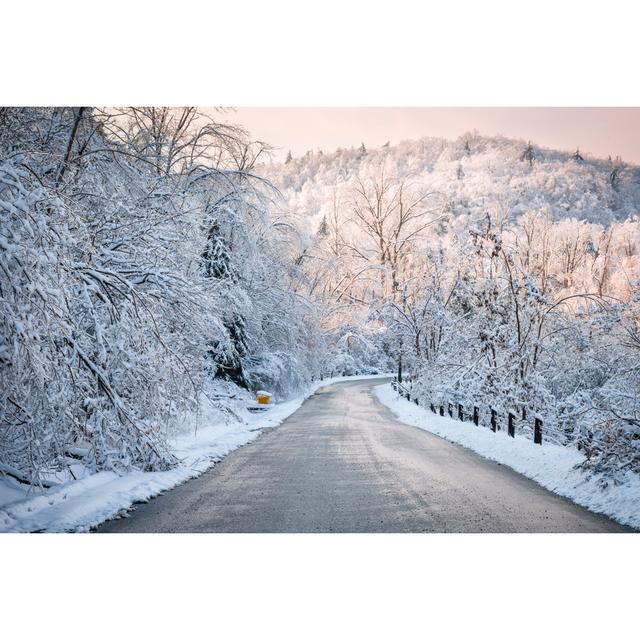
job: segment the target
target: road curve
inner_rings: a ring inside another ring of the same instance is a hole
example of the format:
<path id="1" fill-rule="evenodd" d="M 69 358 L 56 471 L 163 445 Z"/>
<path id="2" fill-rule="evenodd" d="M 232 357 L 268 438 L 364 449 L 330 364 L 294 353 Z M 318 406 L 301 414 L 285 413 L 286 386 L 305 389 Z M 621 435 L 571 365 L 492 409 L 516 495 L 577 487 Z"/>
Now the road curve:
<path id="1" fill-rule="evenodd" d="M 427 432 L 398 422 L 370 392 L 381 380 L 368 380 L 333 384 L 321 389 L 278 427 L 229 455 L 205 474 L 137 507 L 130 517 L 109 521 L 96 529 L 100 532 L 623 532 L 632 530 L 580 507 L 511 470 Z"/>

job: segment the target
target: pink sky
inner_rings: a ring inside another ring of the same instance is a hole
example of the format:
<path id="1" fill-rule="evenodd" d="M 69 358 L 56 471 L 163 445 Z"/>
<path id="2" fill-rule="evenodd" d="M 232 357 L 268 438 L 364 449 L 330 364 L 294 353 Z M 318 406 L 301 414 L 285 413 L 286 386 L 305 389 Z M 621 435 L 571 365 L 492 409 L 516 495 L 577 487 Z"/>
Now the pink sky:
<path id="1" fill-rule="evenodd" d="M 360 145 L 379 146 L 389 141 L 393 144 L 405 139 L 414 139 L 425 136 L 438 136 L 452 139 L 474 129 L 485 135 L 502 134 L 509 137 L 529 139 L 542 146 L 573 151 L 578 145 L 582 151 L 601 157 L 620 155 L 625 161 L 640 163 L 640 108 L 545 107 L 537 108 L 484 107 L 480 108 L 460 107 L 334 107 L 242 107 L 227 116 L 229 120 L 242 124 L 253 136 L 277 147 L 276 158 L 282 158 L 290 148 L 294 155 L 300 155 L 311 149 L 330 151 L 340 146 L 346 147 Z"/>

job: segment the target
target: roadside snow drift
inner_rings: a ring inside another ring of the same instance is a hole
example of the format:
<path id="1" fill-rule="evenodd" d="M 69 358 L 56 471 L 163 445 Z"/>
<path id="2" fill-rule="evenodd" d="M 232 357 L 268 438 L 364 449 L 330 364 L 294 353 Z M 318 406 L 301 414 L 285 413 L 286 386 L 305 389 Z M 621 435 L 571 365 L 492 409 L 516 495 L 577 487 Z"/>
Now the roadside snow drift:
<path id="1" fill-rule="evenodd" d="M 621 484 L 617 485 L 610 481 L 604 486 L 604 477 L 575 468 L 585 459 L 583 455 L 575 448 L 549 444 L 538 445 L 523 437 L 510 438 L 505 431 L 493 432 L 488 428 L 434 414 L 429 410 L 414 404 L 401 397 L 392 389 L 391 384 L 385 384 L 374 388 L 374 394 L 402 422 L 425 430 L 470 449 L 486 458 L 503 464 L 532 479 L 542 486 L 595 512 L 607 515 L 619 522 L 640 529 L 640 477 L 629 471 Z"/>

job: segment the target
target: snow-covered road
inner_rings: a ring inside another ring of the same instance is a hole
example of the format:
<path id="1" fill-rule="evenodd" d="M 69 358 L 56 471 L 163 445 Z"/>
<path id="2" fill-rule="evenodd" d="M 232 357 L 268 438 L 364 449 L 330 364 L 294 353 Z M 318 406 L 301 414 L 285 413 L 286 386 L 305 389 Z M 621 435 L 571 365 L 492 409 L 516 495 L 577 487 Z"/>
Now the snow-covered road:
<path id="1" fill-rule="evenodd" d="M 331 385 L 320 389 L 276 429 L 231 454 L 200 477 L 142 505 L 128 518 L 110 521 L 98 529 L 103 532 L 422 532 L 613 532 L 630 530 L 610 520 L 580 507 L 510 469 L 430 433 L 398 422 L 389 409 L 378 401 L 372 391 L 381 381 L 365 380 Z"/>

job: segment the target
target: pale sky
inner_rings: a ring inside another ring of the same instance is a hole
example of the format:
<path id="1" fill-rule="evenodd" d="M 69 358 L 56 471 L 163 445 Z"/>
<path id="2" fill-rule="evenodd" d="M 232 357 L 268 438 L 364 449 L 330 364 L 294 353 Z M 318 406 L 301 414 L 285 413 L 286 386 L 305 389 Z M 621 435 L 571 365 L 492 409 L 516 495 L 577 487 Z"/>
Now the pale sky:
<path id="1" fill-rule="evenodd" d="M 468 131 L 476 129 L 483 135 L 502 134 L 509 137 L 526 139 L 545 147 L 573 151 L 579 146 L 581 151 L 600 157 L 620 155 L 624 161 L 640 164 L 640 108 L 545 107 L 537 108 L 484 107 L 480 108 L 460 107 L 361 107 L 241 107 L 226 116 L 228 120 L 241 124 L 250 131 L 254 138 L 263 140 L 278 148 L 274 157 L 282 159 L 290 148 L 294 156 L 303 155 L 308 149 L 331 151 L 338 147 L 359 146 L 362 141 L 367 146 L 379 146 L 389 141 L 393 144 L 405 139 L 415 139 L 425 136 L 435 136 L 453 139 Z"/>

